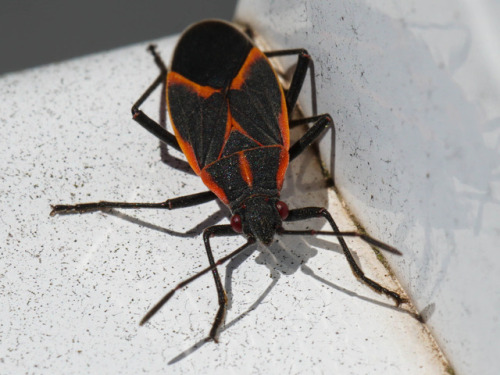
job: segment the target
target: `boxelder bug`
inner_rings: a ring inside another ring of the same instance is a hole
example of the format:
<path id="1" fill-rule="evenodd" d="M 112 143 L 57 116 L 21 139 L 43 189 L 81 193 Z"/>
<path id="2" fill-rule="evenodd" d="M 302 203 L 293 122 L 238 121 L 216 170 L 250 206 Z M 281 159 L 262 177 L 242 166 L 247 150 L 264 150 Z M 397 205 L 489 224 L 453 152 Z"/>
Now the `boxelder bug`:
<path id="1" fill-rule="evenodd" d="M 311 61 L 306 49 L 298 49 L 263 52 L 243 33 L 230 24 L 219 21 L 204 21 L 191 26 L 181 37 L 176 47 L 169 72 L 152 45 L 149 49 L 161 71 L 158 77 L 132 107 L 132 118 L 167 145 L 183 152 L 192 168 L 210 190 L 157 203 L 100 202 L 54 206 L 51 215 L 66 213 L 80 213 L 112 208 L 161 208 L 171 210 L 205 203 L 217 198 L 228 206 L 232 214 L 230 225 L 215 225 L 204 229 L 203 238 L 210 266 L 179 284 L 148 312 L 141 322 L 145 323 L 167 302 L 176 291 L 202 275 L 212 271 L 217 291 L 219 307 L 209 336 L 216 341 L 219 328 L 223 322 L 226 310 L 227 298 L 216 268 L 258 240 L 268 246 L 275 234 L 304 235 L 324 234 L 336 236 L 355 276 L 376 291 L 393 299 L 397 305 L 407 301 L 398 295 L 365 276 L 355 261 L 342 237 L 360 237 L 365 241 L 380 248 L 401 255 L 398 250 L 367 235 L 355 232 L 340 232 L 330 213 L 322 207 L 308 207 L 289 210 L 286 204 L 279 199 L 284 177 L 289 161 L 295 159 L 333 123 L 329 114 L 289 121 Z M 167 106 L 175 137 L 138 108 L 166 78 Z M 298 55 L 297 65 L 287 91 L 282 87 L 268 59 L 285 55 Z M 247 243 L 215 262 L 210 245 L 210 237 L 246 235 Z M 281 223 L 309 219 L 323 216 L 334 231 L 285 230 Z M 305 123 L 315 123 L 301 138 L 290 147 L 289 142 L 289 127 Z"/>

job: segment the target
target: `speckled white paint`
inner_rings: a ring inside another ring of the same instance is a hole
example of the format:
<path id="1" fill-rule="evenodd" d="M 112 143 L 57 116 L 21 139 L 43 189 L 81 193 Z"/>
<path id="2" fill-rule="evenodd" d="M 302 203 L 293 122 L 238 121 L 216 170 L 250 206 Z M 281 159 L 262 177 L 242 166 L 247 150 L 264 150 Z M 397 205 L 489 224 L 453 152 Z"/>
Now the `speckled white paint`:
<path id="1" fill-rule="evenodd" d="M 442 362 L 421 324 L 405 311 L 395 309 L 392 302 L 356 281 L 334 240 L 323 238 L 281 238 L 268 249 L 256 247 L 220 269 L 233 300 L 219 344 L 204 343 L 216 310 L 216 294 L 210 275 L 199 280 L 180 293 L 144 327 L 137 326 L 142 316 L 170 287 L 208 264 L 200 235 L 204 226 L 227 220 L 227 210 L 216 202 L 177 211 L 139 210 L 49 217 L 50 204 L 104 200 L 157 201 L 205 189 L 197 178 L 160 162 L 158 141 L 131 120 L 130 106 L 156 76 L 158 70 L 145 50 L 147 43 L 0 77 L 1 174 L 0 179 L 0 244 L 0 373 L 84 374 L 191 373 L 197 374 L 336 373 L 435 374 L 443 371 Z M 288 173 L 282 197 L 292 206 L 327 205 L 344 229 L 352 228 L 335 195 L 325 188 L 316 160 L 310 153 L 297 159 Z M 368 247 L 355 241 L 354 249 L 366 273 L 390 288 L 397 288 Z M 213 241 L 217 258 L 237 246 L 243 239 L 232 238 Z M 158 42 L 160 54 L 168 58 L 175 40 L 167 38 Z M 157 118 L 159 93 L 143 107 L 148 114 Z M 319 228 L 322 222 L 310 222 L 307 226 Z"/>
<path id="2" fill-rule="evenodd" d="M 326 136 L 321 144 L 322 156 L 330 168 L 335 170 L 337 185 L 346 203 L 369 232 L 395 243 L 405 254 L 404 258 L 390 259 L 396 274 L 418 308 L 427 316 L 429 325 L 457 371 L 464 374 L 496 374 L 500 366 L 498 351 L 500 344 L 500 297 L 499 288 L 500 260 L 498 253 L 500 238 L 500 104 L 500 4 L 496 1 L 363 1 L 300 1 L 296 0 L 258 1 L 240 1 L 236 18 L 255 27 L 275 48 L 306 47 L 315 60 L 319 112 L 330 112 L 335 120 L 337 132 L 335 167 L 331 162 L 331 136 Z M 309 103 L 305 95 L 301 103 L 310 111 Z"/>

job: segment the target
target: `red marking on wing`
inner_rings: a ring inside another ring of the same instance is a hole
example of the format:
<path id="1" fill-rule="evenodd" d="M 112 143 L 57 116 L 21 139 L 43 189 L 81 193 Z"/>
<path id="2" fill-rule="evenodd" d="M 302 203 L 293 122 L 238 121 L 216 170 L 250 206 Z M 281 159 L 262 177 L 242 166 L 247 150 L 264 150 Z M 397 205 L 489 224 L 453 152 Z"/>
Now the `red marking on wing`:
<path id="1" fill-rule="evenodd" d="M 206 171 L 206 169 L 203 169 L 199 175 L 204 183 L 224 204 L 228 205 L 229 201 L 224 191 L 212 178 Z"/>
<path id="2" fill-rule="evenodd" d="M 174 125 L 173 126 L 174 132 L 177 140 L 182 151 L 186 157 L 187 160 L 189 164 L 195 173 L 199 176 L 200 176 L 201 171 L 196 157 L 193 148 L 191 144 L 182 139 Z"/>
<path id="3" fill-rule="evenodd" d="M 237 90 L 241 89 L 241 86 L 245 83 L 247 76 L 250 72 L 250 68 L 257 60 L 262 58 L 266 58 L 265 56 L 258 48 L 254 47 L 249 53 L 244 63 L 236 77 L 233 80 L 229 89 L 233 89 Z"/>
<path id="4" fill-rule="evenodd" d="M 219 153 L 218 158 L 219 159 L 220 159 L 225 147 L 228 140 L 233 129 L 233 124 L 232 126 L 233 120 L 231 116 L 229 108 L 228 111 L 229 112 L 227 117 L 226 128 L 224 138 L 224 142 Z"/>
<path id="5" fill-rule="evenodd" d="M 239 160 L 240 172 L 243 179 L 247 184 L 250 187 L 252 187 L 253 181 L 253 177 L 251 168 L 249 163 L 247 159 L 246 158 L 244 151 L 243 151 L 239 153 Z"/>
<path id="6" fill-rule="evenodd" d="M 281 150 L 280 154 L 280 158 L 278 170 L 276 177 L 277 183 L 277 187 L 279 191 L 283 188 L 282 187 L 284 180 L 285 175 L 289 162 L 289 153 L 287 148 L 283 147 Z"/>
<path id="7" fill-rule="evenodd" d="M 262 146 L 262 144 L 248 134 L 246 130 L 232 117 L 231 118 L 231 131 L 235 131 L 234 130 L 238 131 L 256 143 L 261 146 Z"/>
<path id="8" fill-rule="evenodd" d="M 213 94 L 217 92 L 221 92 L 221 90 L 208 86 L 202 86 L 173 71 L 170 71 L 167 76 L 167 89 L 168 91 L 168 86 L 173 85 L 182 85 L 189 88 L 198 95 L 204 98 L 204 99 L 208 98 Z"/>
<path id="9" fill-rule="evenodd" d="M 289 130 L 289 124 L 288 115 L 285 97 L 281 85 L 278 86 L 280 86 L 280 90 L 282 94 L 281 97 L 281 111 L 279 116 L 278 121 L 279 126 L 283 142 L 283 145 L 286 150 L 289 150 L 290 145 Z"/>

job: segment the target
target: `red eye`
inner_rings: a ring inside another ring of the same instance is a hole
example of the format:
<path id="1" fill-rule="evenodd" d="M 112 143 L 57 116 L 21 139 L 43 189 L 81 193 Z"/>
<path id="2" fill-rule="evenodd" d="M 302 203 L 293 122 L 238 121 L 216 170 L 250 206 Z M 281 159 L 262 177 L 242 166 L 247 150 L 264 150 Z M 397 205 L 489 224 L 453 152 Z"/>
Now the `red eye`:
<path id="1" fill-rule="evenodd" d="M 276 203 L 276 207 L 278 210 L 280 217 L 284 220 L 288 217 L 289 211 L 289 209 L 287 205 L 283 201 L 279 201 L 277 202 Z"/>
<path id="2" fill-rule="evenodd" d="M 233 230 L 238 233 L 242 233 L 242 223 L 241 216 L 238 214 L 236 214 L 231 217 L 230 224 Z"/>

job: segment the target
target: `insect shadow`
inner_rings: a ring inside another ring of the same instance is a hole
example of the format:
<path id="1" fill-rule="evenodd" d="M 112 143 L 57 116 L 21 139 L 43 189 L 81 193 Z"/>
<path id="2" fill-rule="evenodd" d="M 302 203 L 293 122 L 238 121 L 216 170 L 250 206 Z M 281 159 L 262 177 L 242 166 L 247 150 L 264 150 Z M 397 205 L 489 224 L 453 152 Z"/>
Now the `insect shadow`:
<path id="1" fill-rule="evenodd" d="M 162 226 L 151 223 L 128 214 L 126 214 L 121 211 L 114 209 L 107 209 L 101 210 L 107 214 L 119 218 L 130 223 L 134 224 L 172 236 L 183 238 L 193 238 L 199 236 L 207 226 L 215 225 L 223 220 L 227 215 L 222 207 L 216 211 L 205 219 L 190 229 L 183 231 L 178 231 L 166 228 Z"/>
<path id="2" fill-rule="evenodd" d="M 419 321 L 423 321 L 419 315 L 410 311 L 379 300 L 363 296 L 330 281 L 316 274 L 314 270 L 307 265 L 308 260 L 317 255 L 318 251 L 328 251 L 342 254 L 342 250 L 339 244 L 333 242 L 312 237 L 308 238 L 304 237 L 299 238 L 281 237 L 279 241 L 274 242 L 271 246 L 265 247 L 255 244 L 250 247 L 230 260 L 226 266 L 225 279 L 225 288 L 228 299 L 228 310 L 232 305 L 233 296 L 232 291 L 233 272 L 242 266 L 256 251 L 261 251 L 255 258 L 255 262 L 264 265 L 269 269 L 271 282 L 260 294 L 258 298 L 243 312 L 220 328 L 221 333 L 234 327 L 253 311 L 266 299 L 283 275 L 288 276 L 299 270 L 324 285 L 347 295 L 379 306 L 410 315 Z M 194 343 L 190 348 L 184 350 L 169 361 L 167 365 L 172 365 L 186 358 L 211 341 L 210 335 Z"/>

